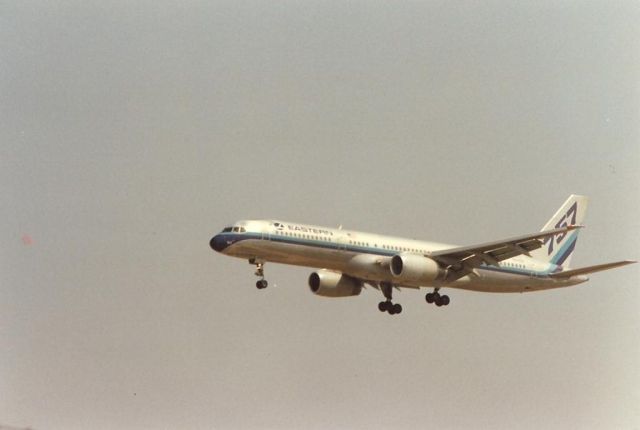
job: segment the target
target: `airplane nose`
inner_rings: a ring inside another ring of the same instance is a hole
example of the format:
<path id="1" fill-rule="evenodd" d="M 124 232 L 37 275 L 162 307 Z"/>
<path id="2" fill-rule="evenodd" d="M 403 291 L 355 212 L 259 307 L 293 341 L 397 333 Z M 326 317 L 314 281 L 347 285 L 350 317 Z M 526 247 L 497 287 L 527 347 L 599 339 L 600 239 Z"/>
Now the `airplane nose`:
<path id="1" fill-rule="evenodd" d="M 210 241 L 210 247 L 214 250 L 218 252 L 220 252 L 226 247 L 226 243 L 224 239 L 219 235 L 215 235 Z"/>

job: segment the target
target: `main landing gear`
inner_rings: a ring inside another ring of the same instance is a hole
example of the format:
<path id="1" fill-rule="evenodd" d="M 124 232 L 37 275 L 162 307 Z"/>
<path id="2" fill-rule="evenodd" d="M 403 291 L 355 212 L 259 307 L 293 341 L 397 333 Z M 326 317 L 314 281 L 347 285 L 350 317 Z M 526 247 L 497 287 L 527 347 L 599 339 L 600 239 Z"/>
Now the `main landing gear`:
<path id="1" fill-rule="evenodd" d="M 436 288 L 433 293 L 427 293 L 425 297 L 426 302 L 430 304 L 436 303 L 434 304 L 439 307 L 449 305 L 450 301 L 450 300 L 449 296 L 445 295 L 440 295 L 438 291 L 440 289 Z"/>
<path id="2" fill-rule="evenodd" d="M 264 263 L 260 262 L 258 262 L 252 259 L 253 260 L 249 260 L 250 264 L 254 264 L 256 267 L 255 275 L 261 278 L 256 282 L 256 288 L 261 289 L 265 289 L 268 285 L 268 283 L 266 279 L 264 279 Z"/>
<path id="3" fill-rule="evenodd" d="M 387 312 L 391 315 L 398 314 L 402 312 L 402 307 L 399 303 L 393 304 L 392 301 L 392 289 L 393 287 L 391 283 L 384 282 L 380 284 L 380 288 L 385 296 L 386 300 L 379 303 L 378 307 L 381 312 Z"/>

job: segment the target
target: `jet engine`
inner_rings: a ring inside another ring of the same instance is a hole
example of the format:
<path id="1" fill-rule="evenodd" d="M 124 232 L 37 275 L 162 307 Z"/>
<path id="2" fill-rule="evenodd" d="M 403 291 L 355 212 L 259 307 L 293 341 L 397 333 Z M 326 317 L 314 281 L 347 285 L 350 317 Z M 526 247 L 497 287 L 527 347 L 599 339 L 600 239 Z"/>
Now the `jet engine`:
<path id="1" fill-rule="evenodd" d="M 356 279 L 343 274 L 322 269 L 312 273 L 309 277 L 308 283 L 311 290 L 314 294 L 325 297 L 342 297 L 355 296 L 360 294 L 362 290 L 362 282 Z"/>
<path id="2" fill-rule="evenodd" d="M 392 257 L 390 266 L 391 274 L 399 283 L 406 282 L 421 285 L 427 284 L 435 280 L 443 274 L 443 270 L 440 267 L 437 262 L 432 259 L 420 255 L 408 254 L 399 254 Z"/>

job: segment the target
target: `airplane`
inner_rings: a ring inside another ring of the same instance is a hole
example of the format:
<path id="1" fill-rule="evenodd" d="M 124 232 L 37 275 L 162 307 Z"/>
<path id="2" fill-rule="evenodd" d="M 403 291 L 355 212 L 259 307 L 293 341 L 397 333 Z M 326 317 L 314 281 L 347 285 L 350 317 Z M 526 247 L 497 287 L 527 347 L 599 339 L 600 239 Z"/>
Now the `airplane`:
<path id="1" fill-rule="evenodd" d="M 253 220 L 239 221 L 225 228 L 210 240 L 210 247 L 219 253 L 247 260 L 256 267 L 255 275 L 260 278 L 255 284 L 259 290 L 268 286 L 264 273 L 264 264 L 269 262 L 317 268 L 308 278 L 308 285 L 312 293 L 325 297 L 358 296 L 366 285 L 381 291 L 385 299 L 379 303 L 378 309 L 391 315 L 402 313 L 402 305 L 393 302 L 392 290 L 429 288 L 434 290 L 425 295 L 426 302 L 440 307 L 449 305 L 450 297 L 440 293 L 440 289 L 447 288 L 496 293 L 521 293 L 568 287 L 586 282 L 589 278 L 585 275 L 634 263 L 635 261 L 626 260 L 573 269 L 569 267 L 587 207 L 588 197 L 579 195 L 571 195 L 539 232 L 471 246 L 457 246 L 347 230 L 274 220 Z"/>

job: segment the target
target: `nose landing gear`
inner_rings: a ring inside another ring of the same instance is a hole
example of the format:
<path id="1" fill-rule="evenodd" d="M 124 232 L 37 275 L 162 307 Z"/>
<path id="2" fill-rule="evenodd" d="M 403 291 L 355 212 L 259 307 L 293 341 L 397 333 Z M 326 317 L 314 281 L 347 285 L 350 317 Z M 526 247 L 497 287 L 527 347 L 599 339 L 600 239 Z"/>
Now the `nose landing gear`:
<path id="1" fill-rule="evenodd" d="M 264 279 L 264 263 L 260 262 L 258 262 L 252 259 L 253 260 L 249 260 L 249 264 L 253 264 L 256 266 L 256 270 L 254 274 L 260 278 L 256 283 L 256 288 L 261 289 L 265 289 L 268 285 L 268 283 L 266 279 Z"/>

